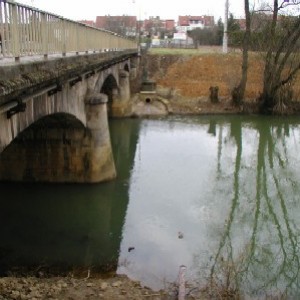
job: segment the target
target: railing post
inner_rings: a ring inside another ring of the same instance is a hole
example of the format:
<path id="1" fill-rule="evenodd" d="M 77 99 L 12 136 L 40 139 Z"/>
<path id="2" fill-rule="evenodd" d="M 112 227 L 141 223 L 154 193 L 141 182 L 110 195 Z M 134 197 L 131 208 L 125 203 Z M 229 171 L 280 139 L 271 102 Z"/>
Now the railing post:
<path id="1" fill-rule="evenodd" d="M 86 30 L 85 37 L 85 53 L 88 54 L 89 41 L 88 34 L 88 30 L 86 26 L 85 28 L 85 32 Z"/>
<path id="2" fill-rule="evenodd" d="M 48 42 L 49 42 L 48 38 L 47 21 L 47 15 L 44 13 L 42 13 L 41 16 L 41 31 L 42 47 L 42 51 L 45 59 L 49 58 L 48 57 Z"/>
<path id="3" fill-rule="evenodd" d="M 76 55 L 79 55 L 79 48 L 80 50 L 79 41 L 79 36 L 80 26 L 77 26 L 75 30 L 77 31 L 75 31 L 76 43 Z"/>
<path id="4" fill-rule="evenodd" d="M 66 31 L 65 20 L 62 20 L 62 28 L 61 26 L 62 34 L 61 36 L 62 40 L 62 55 L 65 56 L 66 56 Z"/>
<path id="5" fill-rule="evenodd" d="M 0 52 L 4 57 L 5 55 L 4 46 L 5 42 L 4 25 L 6 23 L 5 16 L 5 4 L 0 2 L 0 37 L 1 35 L 0 44 L 1 42 L 0 48 L 1 46 Z"/>
<path id="6" fill-rule="evenodd" d="M 11 10 L 11 34 L 13 46 L 13 54 L 15 58 L 16 62 L 20 60 L 20 44 L 18 26 L 18 17 L 17 4 L 11 3 L 10 2 Z"/>

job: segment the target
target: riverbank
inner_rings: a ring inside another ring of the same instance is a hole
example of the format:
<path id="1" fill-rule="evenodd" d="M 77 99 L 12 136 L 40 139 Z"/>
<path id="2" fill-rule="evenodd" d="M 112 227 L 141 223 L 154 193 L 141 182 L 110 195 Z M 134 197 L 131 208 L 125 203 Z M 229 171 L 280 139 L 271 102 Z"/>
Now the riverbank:
<path id="1" fill-rule="evenodd" d="M 120 300 L 124 299 L 137 300 L 145 299 L 150 300 L 173 300 L 178 299 L 178 288 L 175 286 L 166 290 L 154 291 L 149 288 L 143 286 L 137 281 L 131 280 L 126 276 L 118 275 L 107 278 L 95 278 L 91 277 L 87 278 L 61 277 L 38 278 L 36 277 L 4 277 L 0 278 L 0 300 L 36 300 L 40 299 L 61 300 L 83 300 L 81 299 L 96 300 L 100 299 L 109 300 Z M 194 299 L 210 299 L 205 295 L 205 291 L 193 288 L 187 289 L 185 299 L 189 300 Z"/>
<path id="2" fill-rule="evenodd" d="M 147 70 L 147 75 L 149 79 L 156 81 L 157 85 L 157 95 L 167 100 L 170 108 L 170 112 L 176 114 L 192 114 L 247 113 L 260 113 L 260 108 L 259 97 L 262 91 L 263 85 L 264 58 L 262 54 L 258 53 L 249 53 L 249 63 L 248 76 L 245 94 L 245 98 L 242 105 L 238 107 L 232 104 L 232 100 L 231 91 L 239 84 L 241 77 L 241 72 L 242 56 L 240 50 L 234 50 L 225 55 L 216 47 L 203 47 L 199 49 L 152 49 L 145 56 L 142 61 L 143 68 Z M 293 87 L 293 97 L 288 104 L 288 108 L 286 114 L 300 114 L 300 76 L 298 75 L 295 79 Z M 217 101 L 213 102 L 211 98 L 211 88 L 217 88 Z"/>
<path id="3" fill-rule="evenodd" d="M 19 299 L 24 300 L 30 299 L 35 300 L 39 299 L 74 300 L 91 299 L 89 300 L 104 299 L 134 299 L 138 300 L 143 299 L 171 299 L 171 295 L 164 291 L 159 291 L 157 292 L 141 286 L 139 282 L 133 281 L 124 276 L 114 276 L 106 279 L 100 278 L 84 278 L 82 279 L 70 277 L 52 277 L 48 278 L 26 277 L 6 277 L 0 278 L 0 300 L 15 300 Z"/>

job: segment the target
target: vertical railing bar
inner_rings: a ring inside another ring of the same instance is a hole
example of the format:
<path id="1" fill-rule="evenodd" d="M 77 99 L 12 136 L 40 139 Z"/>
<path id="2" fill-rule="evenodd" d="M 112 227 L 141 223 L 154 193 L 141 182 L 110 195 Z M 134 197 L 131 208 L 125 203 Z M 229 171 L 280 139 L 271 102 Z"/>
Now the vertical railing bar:
<path id="1" fill-rule="evenodd" d="M 78 27 L 74 22 L 72 25 L 72 43 L 73 53 L 76 53 L 77 49 L 76 38 L 76 31 Z"/>
<path id="2" fill-rule="evenodd" d="M 68 36 L 69 36 L 69 28 L 68 24 L 69 26 L 68 22 L 64 21 L 63 20 L 64 28 L 64 42 L 65 46 L 64 44 L 65 50 L 64 49 L 65 56 L 70 50 L 70 46 L 69 46 L 70 44 Z"/>
<path id="3" fill-rule="evenodd" d="M 20 33 L 21 37 L 20 36 L 21 43 L 21 47 L 22 55 L 27 55 L 26 43 L 25 41 L 26 37 L 25 18 L 25 11 L 24 7 L 20 6 L 19 8 L 20 20 L 20 25 L 21 29 Z"/>
<path id="4" fill-rule="evenodd" d="M 56 18 L 55 19 L 55 44 L 54 53 L 60 52 L 60 27 L 59 29 L 60 24 L 60 20 Z"/>
<path id="5" fill-rule="evenodd" d="M 85 50 L 85 37 L 84 39 L 85 33 L 85 27 L 83 26 L 80 31 L 80 38 L 81 52 L 84 52 Z"/>
<path id="6" fill-rule="evenodd" d="M 52 37 L 52 44 L 51 51 L 52 49 L 51 53 L 55 53 L 56 51 L 57 40 L 56 35 L 57 37 L 56 32 L 56 18 L 51 16 L 51 29 L 50 33 Z"/>
<path id="7" fill-rule="evenodd" d="M 41 15 L 41 31 L 42 49 L 42 53 L 45 59 L 48 57 L 48 38 L 47 29 L 46 14 L 42 12 Z"/>
<path id="8" fill-rule="evenodd" d="M 38 36 L 38 15 L 37 11 L 33 11 L 34 13 L 33 21 L 34 37 L 34 50 L 35 54 L 38 54 L 39 53 Z"/>
<path id="9" fill-rule="evenodd" d="M 42 54 L 42 47 L 41 30 L 41 13 L 39 12 L 37 12 L 36 25 L 37 44 L 37 54 Z"/>
<path id="10" fill-rule="evenodd" d="M 28 26 L 29 32 L 28 39 L 29 51 L 30 55 L 33 55 L 33 42 L 34 38 L 33 29 L 33 18 L 32 11 L 30 10 L 28 10 Z"/>
<path id="11" fill-rule="evenodd" d="M 15 58 L 16 62 L 20 60 L 20 45 L 19 40 L 18 21 L 18 17 L 17 4 L 13 4 L 15 3 L 11 4 L 11 30 L 13 46 L 13 54 Z"/>
<path id="12" fill-rule="evenodd" d="M 59 31 L 59 19 L 55 18 L 55 29 L 54 27 L 55 33 L 54 31 L 55 37 L 55 44 L 54 53 L 57 53 L 57 49 L 59 48 L 59 38 L 60 40 Z"/>
<path id="13" fill-rule="evenodd" d="M 54 36 L 54 18 L 50 15 L 48 13 L 48 18 L 49 30 L 48 35 L 49 33 L 49 43 L 50 41 L 49 48 L 49 54 L 52 54 L 54 51 L 54 47 L 53 49 L 55 41 Z"/>
<path id="14" fill-rule="evenodd" d="M 76 41 L 76 55 L 80 54 L 79 53 L 80 46 L 79 45 L 79 38 L 78 38 L 80 30 L 80 28 L 82 27 L 78 26 L 75 31 L 75 37 L 74 37 Z"/>
<path id="15" fill-rule="evenodd" d="M 19 42 L 19 48 L 20 56 L 24 55 L 23 54 L 22 39 L 22 20 L 21 7 L 19 6 L 16 7 L 17 15 L 17 25 L 18 37 L 17 35 Z"/>
<path id="16" fill-rule="evenodd" d="M 10 32 L 9 21 L 10 12 L 9 8 L 9 4 L 6 4 L 5 2 L 4 7 L 5 20 L 4 31 L 4 37 L 3 41 L 5 46 L 4 47 L 4 51 L 6 52 L 7 56 L 10 55 L 12 55 L 11 44 Z"/>
<path id="17" fill-rule="evenodd" d="M 61 45 L 62 49 L 61 47 L 61 52 L 63 56 L 66 56 L 66 46 L 65 42 L 66 44 L 65 37 L 65 27 L 64 20 L 61 19 L 60 22 L 61 20 L 60 24 L 61 22 L 61 43 L 62 41 Z"/>
<path id="18" fill-rule="evenodd" d="M 30 21 L 30 29 L 31 33 L 30 44 L 31 55 L 34 55 L 35 53 L 35 30 L 34 25 L 35 27 L 34 20 L 34 11 L 30 10 L 29 23 Z"/>
<path id="19" fill-rule="evenodd" d="M 72 45 L 73 49 L 73 52 L 76 53 L 77 51 L 77 45 L 76 38 L 76 34 L 77 28 L 80 26 L 76 26 L 74 23 L 72 26 L 72 39 L 73 47 Z"/>
<path id="20" fill-rule="evenodd" d="M 2 2 L 0 2 L 0 40 L 1 44 L 0 46 L 1 48 L 0 55 L 3 55 L 4 56 L 4 26 L 4 19 L 3 21 L 4 15 L 4 5 L 6 5 Z"/>
<path id="21" fill-rule="evenodd" d="M 36 39 L 37 43 L 37 54 L 43 54 L 42 47 L 42 40 L 41 35 L 42 37 L 41 30 L 41 12 L 38 12 L 37 10 L 36 15 L 36 33 L 37 41 Z"/>
<path id="22" fill-rule="evenodd" d="M 48 44 L 48 55 L 52 53 L 53 39 L 53 34 L 52 23 L 52 19 L 50 15 L 48 13 L 47 15 L 47 31 L 49 43 Z"/>
<path id="23" fill-rule="evenodd" d="M 26 27 L 26 39 L 27 51 L 27 55 L 30 55 L 31 53 L 31 45 L 30 43 L 31 39 L 31 35 L 30 18 L 30 12 L 28 8 L 25 8 Z"/>
<path id="24" fill-rule="evenodd" d="M 34 44 L 33 42 L 34 50 L 34 54 L 37 54 L 38 52 L 38 47 L 37 43 L 38 45 L 37 29 L 37 23 L 36 25 L 37 17 L 37 12 L 35 11 L 33 11 L 33 15 L 32 19 L 33 25 L 33 38 Z"/>

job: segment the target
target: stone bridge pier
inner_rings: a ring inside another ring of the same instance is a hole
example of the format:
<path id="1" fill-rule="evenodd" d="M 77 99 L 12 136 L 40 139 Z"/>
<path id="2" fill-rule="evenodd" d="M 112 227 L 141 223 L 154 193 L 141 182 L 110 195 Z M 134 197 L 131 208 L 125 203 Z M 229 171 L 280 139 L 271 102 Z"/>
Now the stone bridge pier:
<path id="1" fill-rule="evenodd" d="M 118 88 L 114 88 L 113 95 L 111 103 L 112 103 L 111 108 L 110 116 L 117 117 L 122 117 L 128 115 L 130 115 L 131 112 L 130 107 L 130 76 L 128 71 L 124 70 L 120 70 L 119 73 L 119 83 Z"/>
<path id="2" fill-rule="evenodd" d="M 8 110 L 0 106 L 0 181 L 7 181 L 79 183 L 95 183 L 110 180 L 116 177 L 116 172 L 111 144 L 108 120 L 109 116 L 119 117 L 130 114 L 130 60 L 125 60 L 99 71 L 92 70 L 83 75 L 60 82 L 56 85 L 51 85 L 32 94 L 7 103 Z"/>

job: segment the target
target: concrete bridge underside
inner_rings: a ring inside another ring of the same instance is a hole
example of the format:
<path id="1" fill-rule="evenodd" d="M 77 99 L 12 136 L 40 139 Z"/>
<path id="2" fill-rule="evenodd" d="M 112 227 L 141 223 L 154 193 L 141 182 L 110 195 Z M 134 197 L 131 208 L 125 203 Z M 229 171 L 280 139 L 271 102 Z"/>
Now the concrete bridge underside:
<path id="1" fill-rule="evenodd" d="M 113 179 L 116 175 L 108 125 L 108 114 L 115 116 L 123 116 L 130 112 L 130 82 L 129 78 L 133 71 L 130 58 L 112 64 L 106 68 L 102 67 L 98 71 L 92 64 L 75 77 L 73 71 L 67 76 L 57 77 L 54 85 L 52 80 L 46 85 L 39 82 L 38 88 L 32 88 L 32 95 L 23 92 L 16 96 L 15 92 L 3 96 L 0 100 L 0 121 L 1 125 L 0 140 L 0 181 L 68 182 L 93 183 Z M 9 108 L 11 103 L 17 103 L 15 107 Z"/>

